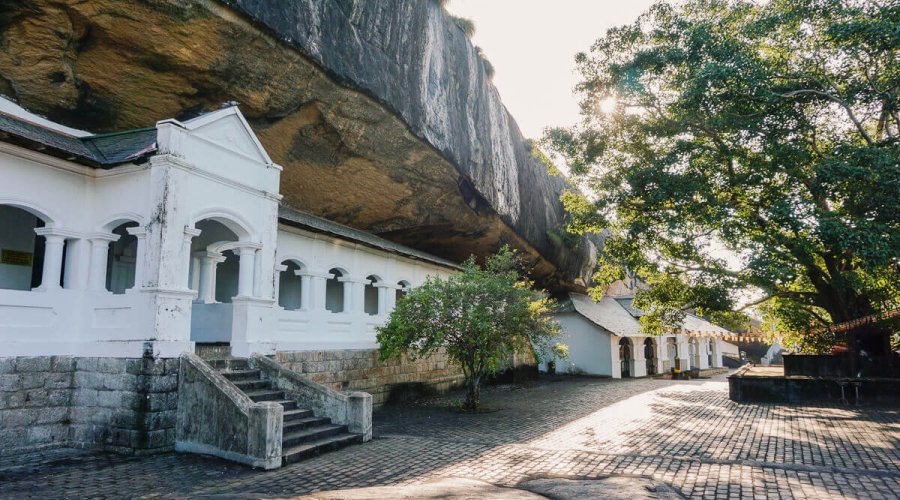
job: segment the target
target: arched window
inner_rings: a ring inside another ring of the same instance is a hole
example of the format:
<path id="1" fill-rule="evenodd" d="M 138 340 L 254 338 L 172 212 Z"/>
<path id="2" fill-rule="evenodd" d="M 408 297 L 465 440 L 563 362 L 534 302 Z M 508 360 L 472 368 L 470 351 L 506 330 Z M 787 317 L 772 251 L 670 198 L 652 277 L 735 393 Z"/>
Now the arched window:
<path id="1" fill-rule="evenodd" d="M 405 297 L 410 287 L 410 283 L 404 280 L 397 283 L 398 287 L 396 291 L 396 301 L 398 302 L 404 297 Z"/>
<path id="2" fill-rule="evenodd" d="M 304 292 L 302 284 L 302 277 L 297 275 L 297 271 L 301 270 L 303 266 L 292 260 L 286 260 L 281 263 L 287 268 L 279 274 L 279 294 L 278 301 L 279 305 L 286 310 L 297 310 L 302 308 L 302 296 Z"/>
<path id="3" fill-rule="evenodd" d="M 632 368 L 633 358 L 632 346 L 631 341 L 627 338 L 622 338 L 619 343 L 619 356 L 621 372 L 621 377 L 625 378 L 632 377 L 634 373 Z"/>
<path id="4" fill-rule="evenodd" d="M 28 211 L 8 205 L 0 205 L 0 289 L 28 290 L 39 287 L 42 282 L 43 265 L 45 250 L 45 238 L 34 233 L 36 228 L 44 227 L 45 221 Z M 63 279 L 61 272 L 60 285 Z"/>
<path id="5" fill-rule="evenodd" d="M 364 313 L 371 315 L 377 315 L 379 311 L 379 289 L 374 285 L 381 281 L 377 276 L 371 275 L 366 277 L 366 282 L 364 292 Z"/>
<path id="6" fill-rule="evenodd" d="M 656 351 L 654 341 L 652 338 L 646 338 L 644 341 L 644 354 L 646 362 L 646 370 L 648 375 L 656 375 Z"/>
<path id="7" fill-rule="evenodd" d="M 326 281 L 326 298 L 325 302 L 327 310 L 336 313 L 343 312 L 345 308 L 344 299 L 344 287 L 347 285 L 339 279 L 345 277 L 346 273 L 339 269 L 334 268 L 328 271 L 333 276 Z"/>
<path id="8" fill-rule="evenodd" d="M 119 239 L 109 244 L 109 251 L 107 260 L 106 279 L 106 289 L 115 294 L 121 294 L 134 286 L 135 282 L 137 247 L 138 243 L 137 238 L 127 232 L 127 228 L 139 226 L 137 222 L 126 222 L 114 228 L 111 233 L 119 236 Z"/>
<path id="9" fill-rule="evenodd" d="M 205 219 L 196 223 L 195 227 L 201 231 L 200 235 L 194 238 L 191 244 L 192 257 L 191 266 L 191 280 L 192 288 L 198 290 L 198 301 L 206 303 L 221 302 L 231 302 L 231 298 L 237 295 L 239 268 L 239 258 L 232 250 L 227 250 L 220 253 L 210 253 L 207 248 L 219 242 L 235 242 L 239 240 L 238 235 L 219 221 L 209 219 Z"/>

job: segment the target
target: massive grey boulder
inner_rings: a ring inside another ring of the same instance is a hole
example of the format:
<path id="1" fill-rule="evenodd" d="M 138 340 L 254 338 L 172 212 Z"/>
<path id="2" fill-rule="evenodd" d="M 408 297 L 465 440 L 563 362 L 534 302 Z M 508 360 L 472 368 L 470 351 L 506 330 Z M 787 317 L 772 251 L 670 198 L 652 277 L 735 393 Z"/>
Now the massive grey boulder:
<path id="1" fill-rule="evenodd" d="M 112 0 L 37 0 L 0 7 L 6 22 L 0 24 L 0 91 L 33 110 L 71 125 L 101 131 L 149 125 L 166 116 L 187 116 L 236 99 L 273 158 L 285 167 L 282 190 L 286 204 L 458 261 L 471 253 L 483 255 L 508 242 L 528 256 L 539 284 L 555 288 L 581 288 L 593 263 L 593 244 L 562 235 L 565 219 L 558 195 L 567 187 L 563 178 L 551 176 L 531 152 L 492 84 L 471 42 L 434 0 L 304 0 L 281 2 L 258 0 L 117 2 Z"/>

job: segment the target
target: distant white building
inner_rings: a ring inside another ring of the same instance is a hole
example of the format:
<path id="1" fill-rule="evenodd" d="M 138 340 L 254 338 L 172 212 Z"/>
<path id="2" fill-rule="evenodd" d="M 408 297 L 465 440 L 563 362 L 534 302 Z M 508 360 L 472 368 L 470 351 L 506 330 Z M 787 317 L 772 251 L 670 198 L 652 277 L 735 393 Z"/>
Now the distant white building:
<path id="1" fill-rule="evenodd" d="M 564 338 L 560 341 L 568 346 L 568 359 L 555 359 L 556 372 L 616 377 L 641 377 L 669 372 L 671 368 L 678 366 L 681 370 L 721 368 L 723 351 L 731 351 L 734 346 L 716 337 L 731 332 L 689 313 L 685 318 L 683 330 L 705 334 L 705 336 L 692 336 L 686 334 L 651 336 L 641 333 L 638 318 L 641 313 L 632 307 L 632 296 L 617 297 L 605 296 L 597 303 L 586 295 L 570 293 L 567 300 L 562 301 L 560 311 L 555 315 L 563 330 Z M 541 370 L 547 370 L 549 360 L 545 360 L 541 366 Z"/>

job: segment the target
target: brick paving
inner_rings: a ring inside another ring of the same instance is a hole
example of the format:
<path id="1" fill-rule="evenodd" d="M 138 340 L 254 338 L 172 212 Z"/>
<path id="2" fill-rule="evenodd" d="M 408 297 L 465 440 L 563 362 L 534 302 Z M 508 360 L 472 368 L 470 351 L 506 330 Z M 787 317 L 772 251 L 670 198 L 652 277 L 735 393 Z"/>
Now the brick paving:
<path id="1" fill-rule="evenodd" d="M 900 408 L 736 404 L 727 399 L 727 386 L 723 379 L 706 381 L 608 380 L 576 378 L 540 381 L 523 388 L 505 385 L 486 390 L 483 399 L 494 411 L 472 415 L 446 409 L 456 394 L 400 407 L 383 408 L 375 413 L 375 440 L 270 472 L 255 471 L 217 459 L 170 453 L 135 458 L 77 450 L 57 450 L 0 459 L 0 497 L 57 497 L 242 495 L 249 498 L 291 496 L 317 491 L 391 484 L 413 484 L 437 477 L 464 477 L 510 487 L 537 477 L 596 478 L 612 475 L 643 476 L 664 482 L 689 498 L 897 498 L 900 493 Z"/>

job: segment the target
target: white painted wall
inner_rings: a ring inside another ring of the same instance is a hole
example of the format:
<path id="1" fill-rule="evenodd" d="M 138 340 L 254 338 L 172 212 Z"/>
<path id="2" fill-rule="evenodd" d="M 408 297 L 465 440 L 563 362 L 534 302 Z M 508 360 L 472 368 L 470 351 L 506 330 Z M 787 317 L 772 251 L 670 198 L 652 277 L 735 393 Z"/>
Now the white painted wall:
<path id="1" fill-rule="evenodd" d="M 611 334 L 587 320 L 578 313 L 556 313 L 555 318 L 560 324 L 564 333 L 560 342 L 568 346 L 569 355 L 568 359 L 556 359 L 556 373 L 563 373 L 584 374 L 602 376 L 613 376 L 611 357 L 611 345 L 609 341 Z M 540 369 L 546 371 L 549 364 L 545 361 L 541 364 Z"/>
<path id="2" fill-rule="evenodd" d="M 290 261 L 298 263 L 305 278 L 303 292 L 308 296 L 300 301 L 307 306 L 296 310 L 287 310 L 279 306 L 275 312 L 276 319 L 272 334 L 261 340 L 261 344 L 252 348 L 259 352 L 336 349 L 363 349 L 376 347 L 375 328 L 385 322 L 396 301 L 397 288 L 400 282 L 407 282 L 414 287 L 424 282 L 428 275 L 449 276 L 455 271 L 448 268 L 372 248 L 359 244 L 285 225 L 279 225 L 276 262 L 280 264 Z M 367 299 L 371 308 L 373 298 L 380 303 L 380 314 L 367 314 L 365 306 Z M 342 281 L 329 280 L 331 268 L 346 271 Z M 374 291 L 365 292 L 371 275 L 380 280 Z M 326 307 L 344 301 L 342 312 L 331 312 Z"/>

